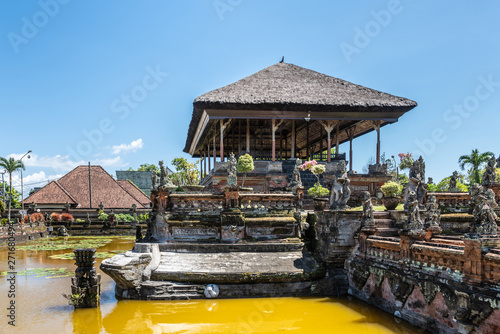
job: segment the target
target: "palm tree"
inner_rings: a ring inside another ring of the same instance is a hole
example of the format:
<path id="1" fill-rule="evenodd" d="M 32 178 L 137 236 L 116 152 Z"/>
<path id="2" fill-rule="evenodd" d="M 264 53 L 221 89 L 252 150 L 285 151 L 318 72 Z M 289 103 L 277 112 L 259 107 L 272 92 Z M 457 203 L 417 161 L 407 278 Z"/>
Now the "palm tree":
<path id="1" fill-rule="evenodd" d="M 478 149 L 473 149 L 471 155 L 464 155 L 460 156 L 458 161 L 462 170 L 465 170 L 465 165 L 471 165 L 469 172 L 473 177 L 474 183 L 480 183 L 480 179 L 479 170 L 483 164 L 488 162 L 490 158 L 495 155 L 489 151 L 483 153 L 479 153 Z"/>
<path id="2" fill-rule="evenodd" d="M 22 161 L 20 160 L 15 160 L 15 159 L 11 157 L 9 159 L 3 158 L 5 157 L 0 157 L 0 167 L 5 169 L 9 175 L 10 194 L 8 202 L 8 221 L 10 224 L 11 220 L 11 213 L 12 191 L 12 174 L 19 169 L 25 169 L 25 167 Z"/>

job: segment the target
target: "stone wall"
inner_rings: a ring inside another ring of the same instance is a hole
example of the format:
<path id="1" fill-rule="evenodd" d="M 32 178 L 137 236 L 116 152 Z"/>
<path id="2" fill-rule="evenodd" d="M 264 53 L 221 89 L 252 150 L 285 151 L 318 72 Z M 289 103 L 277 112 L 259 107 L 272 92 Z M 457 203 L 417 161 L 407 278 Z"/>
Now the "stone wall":
<path id="1" fill-rule="evenodd" d="M 350 288 L 348 293 L 354 296 L 433 333 L 500 333 L 500 316 L 498 290 L 478 285 L 471 285 L 434 270 L 420 270 L 404 265 L 392 265 L 385 263 L 380 263 L 369 259 L 353 258 L 348 264 L 348 272 Z"/>
<path id="2" fill-rule="evenodd" d="M 47 236 L 47 227 L 42 223 L 29 223 L 27 224 L 14 224 L 14 234 L 15 242 L 22 242 L 31 240 L 35 240 Z M 6 245 L 10 236 L 9 233 L 9 227 L 6 225 L 0 227 L 0 246 Z"/>

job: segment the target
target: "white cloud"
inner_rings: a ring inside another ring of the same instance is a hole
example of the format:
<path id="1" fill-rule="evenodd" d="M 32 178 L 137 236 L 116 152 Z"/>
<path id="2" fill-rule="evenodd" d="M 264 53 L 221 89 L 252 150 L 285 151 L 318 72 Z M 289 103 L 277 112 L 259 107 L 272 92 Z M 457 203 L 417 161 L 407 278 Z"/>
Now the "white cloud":
<path id="1" fill-rule="evenodd" d="M 99 165 L 105 167 L 122 167 L 127 164 L 123 162 L 123 161 L 120 156 L 117 156 L 113 158 L 96 159 L 91 161 L 92 164 L 95 165 Z"/>
<path id="2" fill-rule="evenodd" d="M 112 153 L 115 154 L 126 153 L 131 152 L 135 152 L 138 150 L 143 148 L 143 140 L 140 138 L 134 141 L 133 141 L 129 144 L 112 145 Z"/>
<path id="3" fill-rule="evenodd" d="M 74 161 L 70 159 L 68 155 L 63 156 L 59 155 L 53 156 L 39 156 L 36 154 L 29 154 L 30 158 L 27 156 L 22 160 L 26 167 L 31 167 L 48 168 L 52 169 L 56 171 L 65 172 L 69 171 L 75 168 L 76 166 L 85 164 L 85 161 Z M 20 159 L 24 154 L 12 154 L 7 157 L 12 157 L 16 159 Z"/>
<path id="4" fill-rule="evenodd" d="M 44 171 L 40 171 L 32 174 L 27 175 L 23 175 L 23 182 L 24 194 L 27 198 L 30 189 L 37 187 L 42 187 L 50 182 L 60 178 L 65 174 L 55 174 L 47 175 Z M 12 180 L 13 188 L 21 192 L 21 179 L 20 174 L 12 174 Z M 8 181 L 6 177 L 6 181 L 8 185 Z"/>

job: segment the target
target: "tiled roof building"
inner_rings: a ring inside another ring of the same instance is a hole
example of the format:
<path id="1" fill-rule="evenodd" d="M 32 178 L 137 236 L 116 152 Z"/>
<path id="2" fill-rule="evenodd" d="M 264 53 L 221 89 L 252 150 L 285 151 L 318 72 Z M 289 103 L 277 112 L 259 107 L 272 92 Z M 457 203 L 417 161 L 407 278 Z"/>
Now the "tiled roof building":
<path id="1" fill-rule="evenodd" d="M 117 181 L 100 166 L 79 166 L 74 169 L 56 181 L 53 181 L 28 197 L 24 201 L 25 205 L 35 203 L 40 208 L 55 208 L 64 207 L 67 201 L 72 208 L 98 208 L 101 201 L 106 208 L 131 208 L 134 204 L 139 208 L 144 208 L 149 207 L 150 199 L 138 188 L 134 184 L 127 180 L 123 181 Z"/>

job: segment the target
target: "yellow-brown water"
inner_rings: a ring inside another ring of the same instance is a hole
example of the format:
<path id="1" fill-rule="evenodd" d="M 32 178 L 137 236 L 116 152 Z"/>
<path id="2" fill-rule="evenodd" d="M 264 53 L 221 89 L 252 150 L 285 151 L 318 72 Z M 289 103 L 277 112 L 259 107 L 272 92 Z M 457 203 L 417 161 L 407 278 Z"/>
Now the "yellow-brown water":
<path id="1" fill-rule="evenodd" d="M 404 323 L 398 322 L 391 316 L 354 299 L 342 298 L 275 298 L 253 299 L 173 301 L 140 301 L 116 300 L 114 293 L 115 283 L 106 275 L 101 273 L 103 281 L 100 308 L 74 310 L 61 295 L 70 292 L 70 277 L 51 278 L 28 276 L 17 276 L 16 297 L 16 327 L 8 326 L 7 307 L 10 300 L 7 296 L 8 284 L 5 276 L 0 276 L 0 333 L 149 333 L 153 334 L 168 333 L 272 333 L 276 332 L 293 333 L 415 333 L 422 332 Z M 29 268 L 45 268 L 64 267 L 74 272 L 75 267 L 72 260 L 61 260 L 49 259 L 51 255 L 66 253 L 72 250 L 56 251 L 18 251 L 16 253 L 16 270 L 20 271 Z M 132 248 L 133 242 L 116 239 L 97 251 L 123 250 Z M 0 271 L 7 270 L 7 250 L 0 250 Z M 96 267 L 100 264 L 101 260 L 97 260 Z"/>

